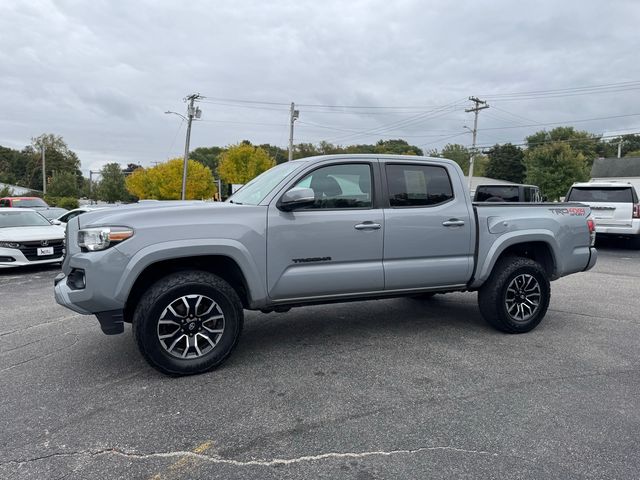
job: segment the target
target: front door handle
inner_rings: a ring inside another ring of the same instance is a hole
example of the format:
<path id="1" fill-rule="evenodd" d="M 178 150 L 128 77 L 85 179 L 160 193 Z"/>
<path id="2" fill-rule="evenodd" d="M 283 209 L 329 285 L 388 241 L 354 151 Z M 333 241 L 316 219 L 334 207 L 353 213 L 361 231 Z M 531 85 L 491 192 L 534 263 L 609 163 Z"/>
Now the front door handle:
<path id="1" fill-rule="evenodd" d="M 466 223 L 462 220 L 461 220 L 453 218 L 446 221 L 445 220 L 442 224 L 443 226 L 450 227 L 458 226 L 462 226 Z"/>
<path id="2" fill-rule="evenodd" d="M 381 228 L 381 224 L 376 223 L 368 221 L 360 224 L 357 224 L 353 227 L 357 230 L 377 230 Z"/>

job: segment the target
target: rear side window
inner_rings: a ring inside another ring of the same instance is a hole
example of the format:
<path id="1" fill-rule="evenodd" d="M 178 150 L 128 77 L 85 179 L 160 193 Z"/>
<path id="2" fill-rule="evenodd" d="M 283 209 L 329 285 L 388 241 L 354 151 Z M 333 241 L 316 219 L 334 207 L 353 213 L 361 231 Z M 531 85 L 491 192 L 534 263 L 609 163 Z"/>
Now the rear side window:
<path id="1" fill-rule="evenodd" d="M 389 200 L 391 207 L 435 206 L 444 203 L 454 198 L 449 176 L 445 167 L 434 166 L 386 164 L 386 169 L 389 192 Z"/>
<path id="2" fill-rule="evenodd" d="M 570 192 L 566 200 L 568 201 L 587 202 L 603 202 L 634 203 L 633 192 L 630 187 L 616 187 L 608 188 L 586 187 L 573 187 Z"/>
<path id="3" fill-rule="evenodd" d="M 1 199 L 3 200 L 0 200 L 0 207 L 9 207 L 9 201 L 5 199 Z"/>

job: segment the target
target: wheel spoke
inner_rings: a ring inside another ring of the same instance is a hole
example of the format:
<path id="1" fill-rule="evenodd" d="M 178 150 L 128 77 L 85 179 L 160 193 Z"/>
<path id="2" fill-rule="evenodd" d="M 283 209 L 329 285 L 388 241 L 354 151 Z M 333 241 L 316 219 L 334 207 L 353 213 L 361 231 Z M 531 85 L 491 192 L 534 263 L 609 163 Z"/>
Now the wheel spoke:
<path id="1" fill-rule="evenodd" d="M 178 343 L 180 341 L 184 338 L 189 338 L 184 334 L 182 334 L 175 340 L 167 350 L 171 353 L 175 347 Z M 189 348 L 187 347 L 186 346 L 185 351 Z M 186 343 L 187 343 L 188 346 L 188 340 Z"/>
<path id="2" fill-rule="evenodd" d="M 209 307 L 204 312 L 200 313 L 198 313 L 198 316 L 203 317 L 207 315 L 215 308 L 217 308 L 217 304 L 215 302 L 211 301 L 211 303 Z"/>
<path id="3" fill-rule="evenodd" d="M 193 344 L 198 356 L 201 356 L 202 354 L 198 344 L 198 334 L 196 334 L 193 338 L 192 336 Z"/>
<path id="4" fill-rule="evenodd" d="M 195 335 L 203 338 L 210 344 L 212 348 L 215 347 L 215 343 L 213 342 L 209 336 L 199 333 Z"/>
<path id="5" fill-rule="evenodd" d="M 174 337 L 180 330 L 180 328 L 177 328 L 176 330 L 171 333 L 168 334 L 158 335 L 158 338 L 161 340 Z"/>

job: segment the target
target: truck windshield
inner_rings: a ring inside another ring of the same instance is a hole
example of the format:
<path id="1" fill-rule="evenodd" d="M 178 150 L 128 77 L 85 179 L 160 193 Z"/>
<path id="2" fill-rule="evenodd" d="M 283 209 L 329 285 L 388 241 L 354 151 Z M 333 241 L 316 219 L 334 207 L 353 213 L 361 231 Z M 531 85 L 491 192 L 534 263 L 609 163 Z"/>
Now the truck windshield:
<path id="1" fill-rule="evenodd" d="M 277 185 L 286 177 L 295 170 L 303 166 L 305 162 L 289 162 L 278 165 L 266 171 L 246 184 L 231 197 L 226 201 L 231 203 L 253 205 L 258 205 L 273 189 Z"/>
<path id="2" fill-rule="evenodd" d="M 613 187 L 609 188 L 585 187 L 575 187 L 571 189 L 566 201 L 591 202 L 624 202 L 633 203 L 633 193 L 631 187 Z"/>

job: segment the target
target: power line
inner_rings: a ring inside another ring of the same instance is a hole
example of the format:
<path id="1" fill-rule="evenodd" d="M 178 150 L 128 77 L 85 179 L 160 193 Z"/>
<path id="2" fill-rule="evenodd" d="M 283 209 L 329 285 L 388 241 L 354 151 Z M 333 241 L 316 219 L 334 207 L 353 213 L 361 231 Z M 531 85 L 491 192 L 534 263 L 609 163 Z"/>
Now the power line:
<path id="1" fill-rule="evenodd" d="M 640 88 L 640 80 L 596 85 L 577 87 L 573 87 L 558 89 L 538 90 L 514 92 L 510 92 L 498 94 L 487 94 L 483 96 L 494 98 L 520 96 L 541 95 L 550 94 L 548 95 L 587 91 L 595 91 L 611 89 L 628 88 Z"/>
<path id="2" fill-rule="evenodd" d="M 511 129 L 524 128 L 543 126 L 561 125 L 571 123 L 581 123 L 602 120 L 631 117 L 640 115 L 640 113 L 634 113 L 628 114 L 609 116 L 588 118 L 589 119 L 567 120 L 559 122 L 537 123 L 524 125 L 512 126 L 490 127 L 482 129 L 482 131 Z"/>

